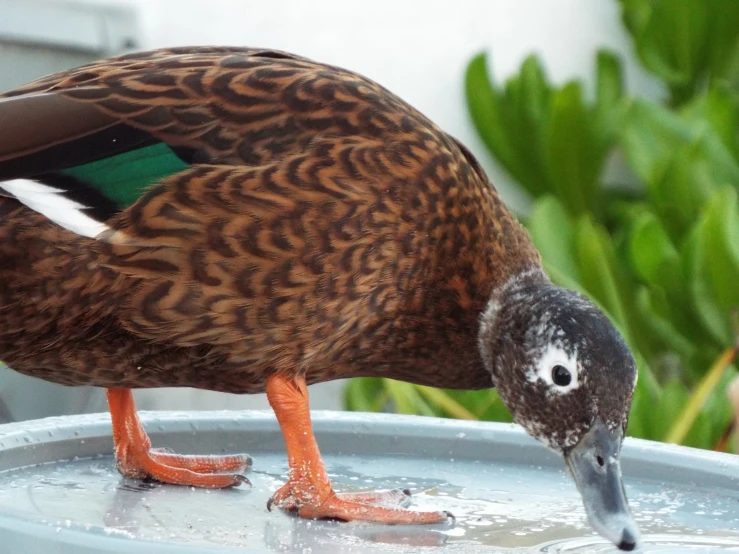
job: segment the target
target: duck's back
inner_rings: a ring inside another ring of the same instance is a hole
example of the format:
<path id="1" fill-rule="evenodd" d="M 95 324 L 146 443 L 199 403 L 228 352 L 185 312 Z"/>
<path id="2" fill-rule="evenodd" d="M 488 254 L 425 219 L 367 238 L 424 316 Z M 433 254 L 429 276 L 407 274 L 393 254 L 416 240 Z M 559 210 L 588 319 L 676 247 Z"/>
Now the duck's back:
<path id="1" fill-rule="evenodd" d="M 505 209 L 475 160 L 464 148 L 403 101 L 362 76 L 283 53 L 243 49 L 202 48 L 159 51 L 121 57 L 49 77 L 12 92 L 0 104 L 0 119 L 11 132 L 0 133 L 0 185 L 11 198 L 0 198 L 0 357 L 18 370 L 58 382 L 107 386 L 192 386 L 237 392 L 258 392 L 271 372 L 306 372 L 309 382 L 356 375 L 380 375 L 444 387 L 477 388 L 492 384 L 477 355 L 477 320 L 495 286 L 540 261 L 526 234 Z"/>

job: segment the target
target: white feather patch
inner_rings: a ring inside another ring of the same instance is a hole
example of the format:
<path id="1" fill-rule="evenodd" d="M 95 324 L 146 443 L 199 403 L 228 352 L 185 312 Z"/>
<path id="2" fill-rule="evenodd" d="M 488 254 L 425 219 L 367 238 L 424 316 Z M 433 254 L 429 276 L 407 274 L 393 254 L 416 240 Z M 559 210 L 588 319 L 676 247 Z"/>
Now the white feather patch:
<path id="1" fill-rule="evenodd" d="M 635 390 L 638 382 L 638 376 L 639 378 L 638 371 L 639 370 L 635 370 L 634 381 L 632 389 L 632 391 Z"/>
<path id="2" fill-rule="evenodd" d="M 86 237 L 94 238 L 110 229 L 106 224 L 96 221 L 84 212 L 85 206 L 63 196 L 63 190 L 28 179 L 16 179 L 0 182 L 0 187 L 12 195 L 19 201 L 33 210 L 38 212 L 59 225 L 73 232 Z"/>

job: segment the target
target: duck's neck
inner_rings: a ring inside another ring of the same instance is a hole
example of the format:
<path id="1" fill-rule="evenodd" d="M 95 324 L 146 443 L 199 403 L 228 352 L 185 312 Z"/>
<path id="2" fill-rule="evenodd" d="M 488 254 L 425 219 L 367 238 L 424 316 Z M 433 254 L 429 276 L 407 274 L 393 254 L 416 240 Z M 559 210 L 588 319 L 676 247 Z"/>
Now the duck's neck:
<path id="1" fill-rule="evenodd" d="M 493 361 L 495 357 L 494 347 L 498 333 L 501 314 L 505 306 L 523 304 L 532 300 L 538 286 L 552 284 L 546 273 L 541 267 L 534 267 L 520 272 L 507 280 L 501 285 L 493 289 L 489 300 L 480 318 L 480 323 L 478 335 L 478 344 L 483 363 L 488 371 L 495 377 L 495 370 Z"/>

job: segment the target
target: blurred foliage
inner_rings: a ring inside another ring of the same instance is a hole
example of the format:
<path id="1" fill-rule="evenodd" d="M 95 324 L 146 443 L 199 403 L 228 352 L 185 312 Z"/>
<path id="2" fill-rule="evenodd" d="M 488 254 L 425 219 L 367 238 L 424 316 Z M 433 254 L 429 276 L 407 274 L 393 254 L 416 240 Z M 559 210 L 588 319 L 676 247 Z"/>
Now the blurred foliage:
<path id="1" fill-rule="evenodd" d="M 736 372 L 732 364 L 736 329 L 731 316 L 739 302 L 739 2 L 732 0 L 619 0 L 623 19 L 642 65 L 665 84 L 668 96 L 663 104 L 627 95 L 620 59 L 606 51 L 596 53 L 594 92 L 588 95 L 579 81 L 557 86 L 549 82 L 537 57 L 526 58 L 518 73 L 502 84 L 493 83 L 484 53 L 470 60 L 464 81 L 471 118 L 489 151 L 533 200 L 532 212 L 523 218 L 554 282 L 586 293 L 610 315 L 634 351 L 641 372 L 628 427 L 631 435 L 707 448 L 723 445 L 733 415 L 724 391 Z M 394 410 L 398 412 L 510 421 L 510 416 L 496 395 L 488 391 L 439 391 L 383 379 L 352 380 L 346 394 L 347 406 L 355 410 Z M 624 159 L 636 183 L 605 182 L 606 165 Z"/>

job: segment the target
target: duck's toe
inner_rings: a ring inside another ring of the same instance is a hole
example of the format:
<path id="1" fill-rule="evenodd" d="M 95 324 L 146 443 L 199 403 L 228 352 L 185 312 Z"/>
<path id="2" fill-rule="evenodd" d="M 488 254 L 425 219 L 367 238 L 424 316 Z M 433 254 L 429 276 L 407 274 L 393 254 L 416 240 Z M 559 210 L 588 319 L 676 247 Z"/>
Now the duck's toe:
<path id="1" fill-rule="evenodd" d="M 394 525 L 420 525 L 446 523 L 450 520 L 450 514 L 446 512 L 427 512 L 413 511 L 396 507 L 389 507 L 363 502 L 359 502 L 347 500 L 339 495 L 317 506 L 310 503 L 300 506 L 298 512 L 301 517 L 315 519 L 336 519 L 346 521 L 360 521 Z"/>
<path id="2" fill-rule="evenodd" d="M 295 512 L 301 517 L 309 519 L 336 519 L 346 521 L 360 521 L 387 524 L 435 524 L 453 521 L 454 517 L 448 512 L 422 512 L 403 509 L 410 505 L 410 492 L 406 489 L 397 489 L 374 492 L 348 493 L 335 493 L 331 490 L 319 492 L 311 487 L 309 491 L 300 490 L 300 482 L 288 482 L 275 493 L 268 503 L 268 510 L 275 506 L 285 510 Z"/>
<path id="3" fill-rule="evenodd" d="M 410 505 L 411 493 L 409 489 L 404 489 L 398 488 L 393 490 L 350 493 L 336 493 L 337 497 L 342 500 L 348 502 L 366 504 L 371 504 L 377 506 L 392 508 L 401 507 L 406 508 Z"/>
<path id="4" fill-rule="evenodd" d="M 250 456 L 246 454 L 220 455 L 179 455 L 168 451 L 164 452 L 157 449 L 152 449 L 149 453 L 150 457 L 157 462 L 172 467 L 186 469 L 198 473 L 224 473 L 229 472 L 242 473 L 248 470 L 252 464 L 252 460 Z"/>
<path id="5" fill-rule="evenodd" d="M 187 456 L 161 453 L 135 449 L 129 449 L 125 457 L 118 459 L 118 469 L 124 475 L 131 478 L 143 478 L 148 477 L 163 483 L 206 488 L 226 488 L 245 483 L 250 484 L 248 479 L 242 473 L 250 464 L 250 459 L 247 455 L 239 456 Z"/>

